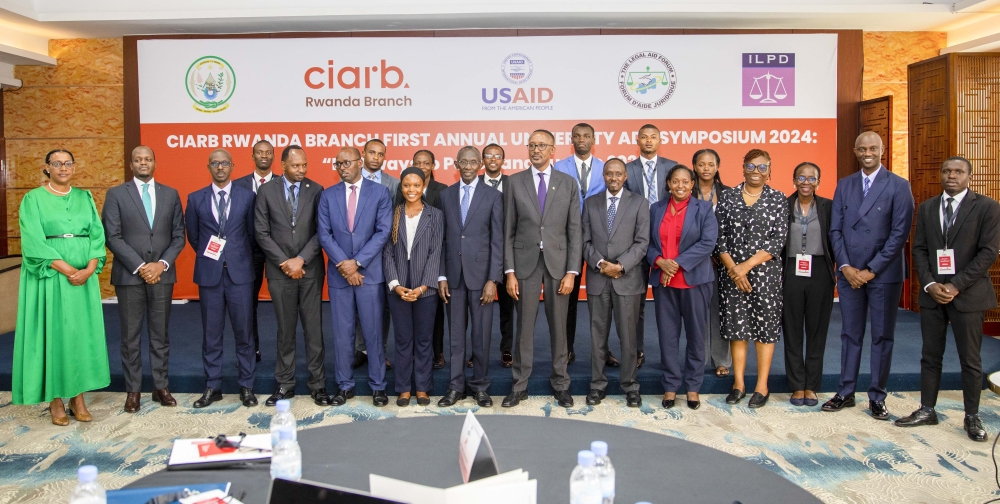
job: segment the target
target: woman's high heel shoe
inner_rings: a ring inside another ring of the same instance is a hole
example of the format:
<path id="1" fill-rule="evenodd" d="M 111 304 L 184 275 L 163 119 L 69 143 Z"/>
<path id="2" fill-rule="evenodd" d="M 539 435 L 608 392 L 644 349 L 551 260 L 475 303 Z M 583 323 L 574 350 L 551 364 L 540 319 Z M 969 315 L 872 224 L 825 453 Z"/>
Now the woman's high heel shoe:
<path id="1" fill-rule="evenodd" d="M 87 409 L 81 394 L 70 400 L 70 404 L 68 410 L 69 415 L 73 415 L 79 422 L 90 422 L 94 419 Z"/>
<path id="2" fill-rule="evenodd" d="M 54 399 L 51 403 L 50 401 L 49 409 L 52 423 L 58 426 L 69 426 L 69 418 L 66 414 L 61 399 Z M 60 407 L 58 408 L 63 410 L 62 415 L 57 415 L 54 406 Z"/>

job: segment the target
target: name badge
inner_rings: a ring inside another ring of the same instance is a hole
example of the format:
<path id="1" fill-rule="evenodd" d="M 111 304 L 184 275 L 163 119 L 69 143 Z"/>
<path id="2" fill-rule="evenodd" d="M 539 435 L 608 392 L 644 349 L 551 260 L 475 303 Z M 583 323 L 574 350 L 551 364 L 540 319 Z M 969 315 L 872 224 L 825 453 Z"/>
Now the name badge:
<path id="1" fill-rule="evenodd" d="M 795 272 L 796 276 L 807 277 L 811 277 L 812 263 L 812 255 L 806 254 L 796 254 L 796 263 Z"/>
<path id="2" fill-rule="evenodd" d="M 212 235 L 203 255 L 214 260 L 219 260 L 226 243 L 226 240 L 221 238 L 216 235 Z"/>
<path id="3" fill-rule="evenodd" d="M 955 266 L 955 258 L 953 249 L 944 249 L 942 250 L 937 250 L 937 269 L 939 275 L 946 275 L 944 274 L 952 275 L 956 273 Z"/>

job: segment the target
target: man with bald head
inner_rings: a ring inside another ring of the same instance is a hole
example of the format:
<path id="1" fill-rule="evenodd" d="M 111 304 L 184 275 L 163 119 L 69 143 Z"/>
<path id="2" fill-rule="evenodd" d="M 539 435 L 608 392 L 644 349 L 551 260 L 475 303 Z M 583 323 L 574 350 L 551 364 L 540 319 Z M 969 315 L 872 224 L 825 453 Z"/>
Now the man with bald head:
<path id="1" fill-rule="evenodd" d="M 835 262 L 839 268 L 837 284 L 843 321 L 842 332 L 841 378 L 836 395 L 822 406 L 822 410 L 833 412 L 856 405 L 855 396 L 868 313 L 871 318 L 872 337 L 871 348 L 871 381 L 868 391 L 870 415 L 877 420 L 888 420 L 889 414 L 885 403 L 899 301 L 906 272 L 902 249 L 910 234 L 914 211 L 914 201 L 909 182 L 892 173 L 880 163 L 884 145 L 876 132 L 867 131 L 856 138 L 855 153 L 862 170 L 839 180 L 835 193 L 831 217 L 830 236 Z"/>
<path id="2" fill-rule="evenodd" d="M 171 267 L 184 246 L 184 221 L 179 195 L 176 190 L 154 181 L 155 155 L 150 147 L 138 146 L 132 152 L 130 166 L 133 179 L 108 190 L 102 214 L 107 246 L 114 256 L 111 272 L 111 282 L 115 287 L 119 308 L 121 331 L 121 359 L 126 388 L 125 412 L 132 413 L 139 412 L 142 383 L 141 335 L 144 316 L 149 336 L 149 358 L 154 389 L 151 398 L 163 406 L 177 406 L 168 389 L 169 339 L 167 329 L 176 270 Z"/>
<path id="3" fill-rule="evenodd" d="M 210 154 L 207 167 L 212 179 L 212 184 L 188 195 L 186 226 L 188 240 L 195 252 L 194 282 L 198 285 L 203 328 L 203 358 L 207 384 L 204 394 L 192 404 L 196 408 L 203 408 L 222 398 L 223 337 L 227 312 L 234 332 L 241 401 L 247 407 L 258 405 L 252 389 L 255 376 L 256 359 L 252 333 L 252 313 L 254 272 L 252 262 L 254 203 L 255 195 L 252 191 L 233 184 L 230 177 L 234 166 L 230 153 L 223 149 L 216 149 Z"/>

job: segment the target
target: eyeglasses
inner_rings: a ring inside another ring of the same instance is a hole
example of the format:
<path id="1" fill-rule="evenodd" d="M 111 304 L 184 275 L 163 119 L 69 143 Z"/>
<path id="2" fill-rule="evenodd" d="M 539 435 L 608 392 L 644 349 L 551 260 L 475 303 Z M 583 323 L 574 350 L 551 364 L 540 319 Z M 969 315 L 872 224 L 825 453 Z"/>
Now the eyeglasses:
<path id="1" fill-rule="evenodd" d="M 70 168 L 70 169 L 75 166 L 75 162 L 73 161 L 59 162 L 61 161 L 54 161 L 49 163 L 49 166 L 55 169 L 59 169 L 63 167 Z"/>
<path id="2" fill-rule="evenodd" d="M 770 167 L 770 164 L 763 164 L 755 165 L 752 163 L 748 163 L 743 167 L 747 173 L 751 173 L 756 170 L 762 174 L 767 173 Z"/>
<path id="3" fill-rule="evenodd" d="M 533 143 L 527 145 L 529 151 L 540 150 L 545 150 L 553 146 L 550 144 L 533 144 Z"/>
<path id="4" fill-rule="evenodd" d="M 232 166 L 232 162 L 230 161 L 213 161 L 209 163 L 209 166 L 213 168 L 227 168 Z"/>
<path id="5" fill-rule="evenodd" d="M 360 160 L 360 158 L 358 159 L 350 160 L 346 160 L 338 162 L 334 162 L 334 166 L 341 168 L 345 168 L 349 166 L 353 163 Z"/>
<path id="6" fill-rule="evenodd" d="M 481 162 L 479 161 L 471 161 L 461 160 L 463 161 L 459 161 L 455 164 L 461 168 L 472 167 L 476 167 L 480 166 Z"/>
<path id="7" fill-rule="evenodd" d="M 493 160 L 498 160 L 503 159 L 504 156 L 501 154 L 484 154 L 483 158 L 488 160 L 492 159 Z"/>
<path id="8" fill-rule="evenodd" d="M 820 180 L 816 177 L 797 176 L 795 179 L 798 183 L 802 183 L 807 182 L 810 184 L 814 184 L 818 182 Z"/>

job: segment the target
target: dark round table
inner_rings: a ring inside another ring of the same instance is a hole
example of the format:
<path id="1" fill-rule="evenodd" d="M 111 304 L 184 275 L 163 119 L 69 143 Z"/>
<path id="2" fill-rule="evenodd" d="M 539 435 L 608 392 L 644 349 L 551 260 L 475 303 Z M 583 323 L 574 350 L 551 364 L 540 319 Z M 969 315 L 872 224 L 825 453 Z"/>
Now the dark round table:
<path id="1" fill-rule="evenodd" d="M 583 421 L 506 415 L 477 416 L 491 443 L 501 472 L 522 468 L 538 483 L 538 502 L 544 504 L 569 502 L 569 479 L 579 450 L 588 449 L 592 440 L 603 440 L 609 444 L 609 455 L 616 470 L 616 504 L 631 504 L 641 501 L 728 504 L 738 502 L 743 504 L 783 502 L 819 503 L 816 497 L 780 476 L 743 459 L 681 439 L 635 429 Z M 363 421 L 300 431 L 297 436 L 303 453 L 303 478 L 368 492 L 370 473 L 443 488 L 462 484 L 458 461 L 458 442 L 465 415 Z M 236 497 L 246 490 L 245 504 L 265 503 L 270 483 L 268 464 L 258 466 L 197 471 L 161 471 L 131 483 L 129 488 L 231 481 Z"/>

